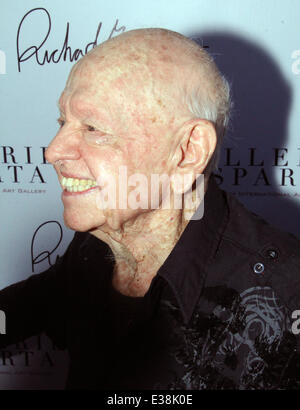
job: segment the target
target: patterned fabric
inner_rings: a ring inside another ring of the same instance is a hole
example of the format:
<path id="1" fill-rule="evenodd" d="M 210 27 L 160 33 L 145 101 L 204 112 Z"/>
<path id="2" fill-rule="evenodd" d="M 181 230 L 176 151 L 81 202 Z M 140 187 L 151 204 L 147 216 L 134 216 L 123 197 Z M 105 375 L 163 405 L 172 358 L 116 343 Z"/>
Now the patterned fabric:
<path id="1" fill-rule="evenodd" d="M 171 315 L 173 322 L 171 326 L 182 340 L 173 354 L 176 361 L 184 370 L 181 376 L 176 378 L 167 388 L 172 389 L 190 389 L 194 390 L 209 389 L 300 389 L 300 356 L 297 352 L 297 343 L 296 338 L 290 331 L 290 318 L 287 310 L 277 298 L 270 287 L 254 287 L 246 290 L 239 295 L 235 290 L 221 286 L 204 289 L 201 299 L 201 305 L 216 305 L 210 314 L 204 313 L 199 304 L 196 309 L 189 325 L 182 324 L 182 319 L 179 308 L 166 300 L 162 302 L 164 311 Z"/>

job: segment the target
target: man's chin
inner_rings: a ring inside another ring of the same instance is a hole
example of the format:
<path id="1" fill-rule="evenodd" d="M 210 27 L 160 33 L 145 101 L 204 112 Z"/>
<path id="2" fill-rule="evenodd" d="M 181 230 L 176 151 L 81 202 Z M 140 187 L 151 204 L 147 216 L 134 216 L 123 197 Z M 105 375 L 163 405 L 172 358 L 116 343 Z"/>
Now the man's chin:
<path id="1" fill-rule="evenodd" d="M 72 216 L 68 215 L 65 211 L 64 216 L 64 223 L 66 227 L 72 230 L 80 232 L 87 232 L 92 230 L 96 228 L 95 224 L 91 221 L 85 220 L 85 218 L 81 218 L 77 216 Z"/>

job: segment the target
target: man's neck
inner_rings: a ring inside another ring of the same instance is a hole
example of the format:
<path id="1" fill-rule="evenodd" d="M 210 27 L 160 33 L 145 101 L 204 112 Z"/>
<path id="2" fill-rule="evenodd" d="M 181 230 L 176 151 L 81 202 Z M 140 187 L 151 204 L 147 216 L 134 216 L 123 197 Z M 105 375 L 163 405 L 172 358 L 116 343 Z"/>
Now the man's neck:
<path id="1" fill-rule="evenodd" d="M 92 232 L 96 237 L 109 245 L 115 257 L 115 265 L 113 277 L 113 286 L 122 293 L 131 296 L 143 296 L 147 291 L 153 278 L 168 256 L 171 252 L 185 228 L 188 222 L 184 219 L 182 210 L 168 210 L 162 209 L 140 214 L 136 220 L 125 225 L 122 230 L 117 231 L 107 230 L 108 231 L 98 230 Z"/>

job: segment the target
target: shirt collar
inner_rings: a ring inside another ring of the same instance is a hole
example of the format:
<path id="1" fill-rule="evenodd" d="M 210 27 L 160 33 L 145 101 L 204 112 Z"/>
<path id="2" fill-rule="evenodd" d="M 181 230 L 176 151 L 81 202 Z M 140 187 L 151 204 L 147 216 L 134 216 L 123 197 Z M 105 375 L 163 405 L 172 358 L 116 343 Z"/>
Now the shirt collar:
<path id="1" fill-rule="evenodd" d="M 226 196 L 224 192 L 218 187 L 212 176 L 209 181 L 204 200 L 204 213 L 202 219 L 190 221 L 171 253 L 159 270 L 157 275 L 164 278 L 172 289 L 183 315 L 184 323 L 188 323 L 200 296 L 209 266 L 217 250 L 228 219 L 228 210 Z"/>

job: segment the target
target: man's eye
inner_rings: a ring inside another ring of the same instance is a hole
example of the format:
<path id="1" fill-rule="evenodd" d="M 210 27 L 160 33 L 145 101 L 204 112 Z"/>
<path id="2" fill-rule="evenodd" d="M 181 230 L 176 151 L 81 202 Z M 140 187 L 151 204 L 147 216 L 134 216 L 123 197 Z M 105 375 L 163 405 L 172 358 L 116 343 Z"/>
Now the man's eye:
<path id="1" fill-rule="evenodd" d="M 93 132 L 97 130 L 92 126 L 87 126 L 88 131 Z"/>

